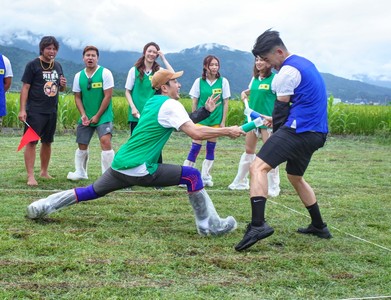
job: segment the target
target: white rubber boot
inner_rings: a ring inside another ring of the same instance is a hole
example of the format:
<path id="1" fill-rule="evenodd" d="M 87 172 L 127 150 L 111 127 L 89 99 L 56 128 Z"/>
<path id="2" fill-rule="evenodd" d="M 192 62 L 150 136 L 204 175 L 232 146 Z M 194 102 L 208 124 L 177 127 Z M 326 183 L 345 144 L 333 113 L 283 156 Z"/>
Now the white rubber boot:
<path id="1" fill-rule="evenodd" d="M 196 225 L 198 233 L 203 236 L 212 235 L 216 236 L 225 234 L 234 231 L 237 227 L 237 223 L 233 216 L 229 216 L 224 219 L 220 218 L 216 211 L 212 201 L 204 188 L 201 190 L 193 193 L 189 193 L 189 201 L 192 206 L 195 216 Z"/>
<path id="2" fill-rule="evenodd" d="M 112 162 L 114 158 L 114 154 L 115 154 L 114 150 L 107 150 L 101 152 L 101 162 L 102 174 L 105 173 L 106 170 L 111 167 Z"/>
<path id="3" fill-rule="evenodd" d="M 204 185 L 205 186 L 213 187 L 211 186 L 213 186 L 212 176 L 210 174 L 214 161 L 215 160 L 209 160 L 205 159 L 202 164 L 202 167 L 201 174 Z"/>
<path id="4" fill-rule="evenodd" d="M 75 172 L 69 172 L 67 176 L 67 179 L 72 180 L 77 180 L 88 179 L 87 169 L 88 163 L 89 154 L 89 150 L 83 150 L 77 149 L 75 152 Z"/>
<path id="5" fill-rule="evenodd" d="M 54 212 L 60 209 L 71 205 L 77 203 L 76 198 L 75 190 L 71 189 L 53 194 L 47 197 L 36 201 L 30 204 L 27 208 L 27 217 L 31 219 L 36 219 L 45 217 L 45 216 Z"/>
<path id="6" fill-rule="evenodd" d="M 267 174 L 268 178 L 268 196 L 273 197 L 277 197 L 280 193 L 280 185 L 279 168 L 278 166 L 274 169 L 273 169 Z"/>
<path id="7" fill-rule="evenodd" d="M 248 175 L 250 166 L 256 155 L 254 154 L 247 154 L 245 151 L 241 156 L 240 163 L 239 161 L 238 171 L 236 176 L 234 180 L 228 187 L 228 189 L 233 190 L 247 190 L 251 187 L 249 187 L 249 182 Z"/>

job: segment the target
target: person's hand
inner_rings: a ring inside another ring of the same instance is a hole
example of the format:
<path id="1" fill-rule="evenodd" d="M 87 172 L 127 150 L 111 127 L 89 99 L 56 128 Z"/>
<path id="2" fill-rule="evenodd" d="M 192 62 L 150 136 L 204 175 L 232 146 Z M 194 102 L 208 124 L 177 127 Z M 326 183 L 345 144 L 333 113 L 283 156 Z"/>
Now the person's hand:
<path id="1" fill-rule="evenodd" d="M 140 118 L 140 114 L 137 108 L 135 107 L 134 107 L 130 110 L 132 110 L 132 116 L 139 119 Z"/>
<path id="2" fill-rule="evenodd" d="M 90 119 L 90 123 L 93 124 L 97 124 L 99 121 L 100 119 L 101 118 L 96 115 L 95 115 Z"/>
<path id="3" fill-rule="evenodd" d="M 82 125 L 85 126 L 89 126 L 90 122 L 90 121 L 86 115 L 82 115 L 81 117 Z"/>
<path id="4" fill-rule="evenodd" d="M 248 98 L 247 94 L 243 91 L 242 93 L 241 91 L 241 100 L 243 101 L 248 100 Z"/>
<path id="5" fill-rule="evenodd" d="M 272 128 L 273 124 L 273 121 L 271 116 L 268 116 L 261 114 L 261 116 L 263 119 L 263 121 L 264 125 L 270 128 Z"/>
<path id="6" fill-rule="evenodd" d="M 66 88 L 67 82 L 66 78 L 62 75 L 60 77 L 60 86 L 64 88 Z"/>
<path id="7" fill-rule="evenodd" d="M 26 122 L 27 116 L 27 114 L 25 110 L 21 110 L 18 115 L 18 119 L 22 122 Z"/>
<path id="8" fill-rule="evenodd" d="M 207 100 L 205 103 L 205 109 L 210 112 L 213 112 L 221 103 L 221 102 L 216 104 L 216 103 L 220 98 L 221 94 L 216 95 L 218 96 L 211 95 Z"/>
<path id="9" fill-rule="evenodd" d="M 158 57 L 160 57 L 163 61 L 165 57 L 163 52 L 160 50 L 158 52 Z"/>
<path id="10" fill-rule="evenodd" d="M 246 134 L 242 129 L 242 128 L 236 125 L 235 126 L 227 127 L 229 130 L 229 135 L 227 135 L 231 138 L 236 138 Z"/>

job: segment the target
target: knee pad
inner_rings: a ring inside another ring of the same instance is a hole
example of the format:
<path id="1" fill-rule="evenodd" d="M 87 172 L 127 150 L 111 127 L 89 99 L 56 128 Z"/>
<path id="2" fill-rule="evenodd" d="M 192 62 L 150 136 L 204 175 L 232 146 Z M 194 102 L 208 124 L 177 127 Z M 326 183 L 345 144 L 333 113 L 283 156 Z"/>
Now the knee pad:
<path id="1" fill-rule="evenodd" d="M 215 152 L 216 142 L 213 142 L 207 141 L 206 146 L 206 159 L 209 160 L 214 160 L 214 156 Z"/>
<path id="2" fill-rule="evenodd" d="M 201 178 L 201 174 L 199 170 L 195 168 L 184 166 L 182 166 L 182 173 L 180 181 L 180 184 L 185 184 L 187 187 L 188 192 L 194 192 L 202 189 L 203 187 L 203 182 Z"/>
<path id="3" fill-rule="evenodd" d="M 195 162 L 202 146 L 203 145 L 199 144 L 193 142 L 189 153 L 188 156 L 187 160 L 192 161 L 190 162 Z"/>
<path id="4" fill-rule="evenodd" d="M 75 188 L 75 193 L 77 198 L 77 202 L 92 200 L 101 197 L 94 191 L 93 186 L 94 185 L 90 185 L 86 187 L 81 187 Z"/>

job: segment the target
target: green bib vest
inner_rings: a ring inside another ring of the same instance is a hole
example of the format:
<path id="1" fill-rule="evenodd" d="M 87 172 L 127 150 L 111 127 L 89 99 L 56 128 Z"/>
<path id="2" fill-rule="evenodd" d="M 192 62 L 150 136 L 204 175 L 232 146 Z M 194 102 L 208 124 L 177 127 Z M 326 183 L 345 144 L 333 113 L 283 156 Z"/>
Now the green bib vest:
<path id="1" fill-rule="evenodd" d="M 80 72 L 79 83 L 81 91 L 81 98 L 84 109 L 89 120 L 98 112 L 104 98 L 103 81 L 103 76 L 102 76 L 104 68 L 100 66 L 91 78 L 90 89 L 88 89 L 89 84 L 88 81 L 89 80 L 85 72 Z M 101 116 L 97 124 L 90 124 L 90 126 L 98 126 L 104 123 L 113 122 L 114 116 L 113 117 L 112 102 L 110 98 L 110 103 L 104 112 Z M 80 118 L 78 122 L 80 124 L 82 123 Z"/>
<path id="2" fill-rule="evenodd" d="M 221 103 L 210 115 L 208 118 L 198 123 L 207 126 L 219 125 L 221 123 L 223 116 L 223 109 L 224 105 L 222 97 L 222 84 L 223 78 L 221 77 L 214 82 L 212 86 L 209 85 L 207 81 L 200 78 L 200 96 L 199 96 L 197 108 L 203 107 L 208 99 L 212 94 L 216 95 L 220 94 L 220 98 L 216 104 Z"/>
<path id="3" fill-rule="evenodd" d="M 132 99 L 140 114 L 141 115 L 143 111 L 144 106 L 147 100 L 153 96 L 155 92 L 152 86 L 151 82 L 153 74 L 147 75 L 145 73 L 142 81 L 139 77 L 140 71 L 135 67 L 135 80 L 133 88 L 131 92 Z M 128 122 L 138 122 L 140 119 L 133 117 L 131 109 L 129 105 L 128 114 Z"/>
<path id="4" fill-rule="evenodd" d="M 152 174 L 158 169 L 158 161 L 161 151 L 175 128 L 166 128 L 160 125 L 158 121 L 158 114 L 160 109 L 164 102 L 171 98 L 164 95 L 156 95 L 147 101 L 144 107 L 143 113 L 140 118 L 140 120 L 131 137 L 125 144 L 121 146 L 115 156 L 111 167 L 116 170 L 121 170 L 133 168 L 141 165 L 145 163 L 149 173 Z"/>

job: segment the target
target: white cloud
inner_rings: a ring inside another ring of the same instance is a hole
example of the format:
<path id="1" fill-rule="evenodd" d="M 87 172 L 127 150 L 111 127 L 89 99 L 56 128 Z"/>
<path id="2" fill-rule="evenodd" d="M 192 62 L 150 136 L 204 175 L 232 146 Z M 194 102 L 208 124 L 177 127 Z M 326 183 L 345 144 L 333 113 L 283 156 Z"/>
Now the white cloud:
<path id="1" fill-rule="evenodd" d="M 90 0 L 56 0 L 49 2 L 41 0 L 5 0 L 2 6 L 2 18 L 0 22 L 0 42 L 12 35 L 22 35 L 29 31 L 39 35 L 54 35 L 61 38 L 72 47 L 81 48 L 88 44 L 94 44 L 103 50 L 118 50 L 141 51 L 144 44 L 150 41 L 156 41 L 166 53 L 175 52 L 201 44 L 216 43 L 240 50 L 250 51 L 257 36 L 270 27 L 280 31 L 283 40 L 290 51 L 311 59 L 321 71 L 348 78 L 352 78 L 354 74 L 367 74 L 371 76 L 391 76 L 390 57 L 389 51 L 391 47 L 389 13 L 391 9 L 391 2 L 384 0 L 369 1 L 365 0 L 295 0 L 245 0 L 237 1 L 215 0 L 189 0 L 183 1 L 171 0 L 161 1 L 153 0 L 145 1 L 111 0 L 94 1 Z"/>

